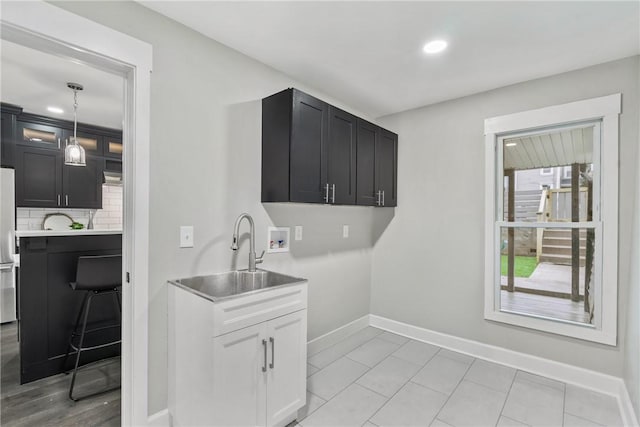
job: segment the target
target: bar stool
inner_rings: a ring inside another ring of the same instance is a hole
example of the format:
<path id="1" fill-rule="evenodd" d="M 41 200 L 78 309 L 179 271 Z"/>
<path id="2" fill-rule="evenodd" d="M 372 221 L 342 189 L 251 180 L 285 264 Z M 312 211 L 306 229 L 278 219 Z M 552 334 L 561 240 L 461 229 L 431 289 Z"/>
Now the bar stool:
<path id="1" fill-rule="evenodd" d="M 69 284 L 74 291 L 81 291 L 85 292 L 84 298 L 76 320 L 74 328 L 69 340 L 68 348 L 64 360 L 64 367 L 72 350 L 76 351 L 76 358 L 68 397 L 75 402 L 81 399 L 73 396 L 73 392 L 81 354 L 83 352 L 120 344 L 121 340 L 112 341 L 91 346 L 83 346 L 84 341 L 87 334 L 121 326 L 121 312 L 122 308 L 120 294 L 122 271 L 122 255 L 102 255 L 100 256 L 82 256 L 78 258 L 76 281 Z M 87 322 L 89 317 L 92 299 L 104 295 L 114 295 L 118 306 L 117 312 L 119 323 L 87 330 Z M 117 389 L 120 385 L 88 395 L 90 396 Z M 80 333 L 77 332 L 81 319 L 83 319 Z M 77 345 L 74 341 L 78 338 Z"/>

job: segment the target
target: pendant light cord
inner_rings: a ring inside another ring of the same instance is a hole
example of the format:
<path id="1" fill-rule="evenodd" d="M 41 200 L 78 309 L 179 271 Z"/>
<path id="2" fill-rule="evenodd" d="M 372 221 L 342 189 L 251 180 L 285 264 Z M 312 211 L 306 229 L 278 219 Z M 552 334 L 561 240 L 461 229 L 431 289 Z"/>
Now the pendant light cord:
<path id="1" fill-rule="evenodd" d="M 78 90 L 74 89 L 74 144 L 78 145 L 77 136 L 77 109 L 78 105 L 77 98 L 77 91 Z"/>

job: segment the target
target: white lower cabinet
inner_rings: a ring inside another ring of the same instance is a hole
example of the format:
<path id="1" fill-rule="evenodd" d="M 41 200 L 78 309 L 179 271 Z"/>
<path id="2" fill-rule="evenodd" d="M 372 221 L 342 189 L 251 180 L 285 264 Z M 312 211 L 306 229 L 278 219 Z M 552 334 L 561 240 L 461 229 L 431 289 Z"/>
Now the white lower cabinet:
<path id="1" fill-rule="evenodd" d="M 169 291 L 169 409 L 173 426 L 284 426 L 295 419 L 298 410 L 306 404 L 306 343 L 307 329 L 306 284 L 303 284 L 298 295 L 290 288 L 280 296 L 265 292 L 264 298 L 273 304 L 275 316 L 246 327 L 245 316 L 239 316 L 237 322 L 244 327 L 217 335 L 217 331 L 234 329 L 230 326 L 221 328 L 212 324 L 218 316 L 211 307 L 216 304 L 171 285 Z M 235 310 L 246 310 L 251 304 L 264 308 L 264 301 L 249 302 L 239 298 L 226 306 L 215 308 L 232 314 Z M 286 306 L 295 311 L 284 314 Z"/>

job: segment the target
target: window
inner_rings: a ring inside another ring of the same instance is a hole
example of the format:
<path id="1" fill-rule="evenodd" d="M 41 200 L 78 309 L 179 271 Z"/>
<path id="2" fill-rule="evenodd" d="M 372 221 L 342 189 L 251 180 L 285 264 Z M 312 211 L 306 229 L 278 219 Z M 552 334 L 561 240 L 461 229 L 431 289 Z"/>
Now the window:
<path id="1" fill-rule="evenodd" d="M 541 168 L 540 171 L 540 175 L 542 176 L 546 176 L 553 175 L 553 168 L 549 167 L 550 168 Z"/>
<path id="2" fill-rule="evenodd" d="M 617 308 L 617 206 L 618 115 L 620 111 L 620 94 L 487 119 L 485 123 L 486 149 L 486 183 L 485 319 L 493 320 L 616 346 Z M 563 188 L 552 188 L 542 176 L 553 174 L 554 167 L 563 172 Z M 524 179 L 528 183 L 527 187 L 515 183 Z"/>

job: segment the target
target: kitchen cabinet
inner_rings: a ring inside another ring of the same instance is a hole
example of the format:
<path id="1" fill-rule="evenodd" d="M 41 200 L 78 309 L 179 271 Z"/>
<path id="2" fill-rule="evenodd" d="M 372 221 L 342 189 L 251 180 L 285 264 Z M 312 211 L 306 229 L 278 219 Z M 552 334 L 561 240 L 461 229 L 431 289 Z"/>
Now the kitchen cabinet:
<path id="1" fill-rule="evenodd" d="M 391 207 L 397 206 L 397 147 L 398 139 L 397 135 L 378 126 L 363 120 L 358 120 L 357 134 L 357 204 L 368 206 Z"/>
<path id="2" fill-rule="evenodd" d="M 63 138 L 63 129 L 57 126 L 38 123 L 35 123 L 18 120 L 17 127 L 16 144 L 49 149 L 59 150 L 62 148 Z"/>
<path id="3" fill-rule="evenodd" d="M 1 103 L 0 147 L 0 165 L 3 167 L 13 168 L 15 165 L 15 140 L 17 129 L 17 123 L 16 116 L 22 112 L 22 108 L 9 104 Z"/>
<path id="4" fill-rule="evenodd" d="M 62 182 L 62 172 L 63 158 L 59 151 L 42 148 L 17 145 L 15 149 L 15 174 L 16 196 L 16 207 L 30 207 L 53 208 L 62 206 L 63 187 Z"/>
<path id="5" fill-rule="evenodd" d="M 295 419 L 298 410 L 306 404 L 307 283 L 301 283 L 217 302 L 213 302 L 173 285 L 169 286 L 169 408 L 174 426 L 199 425 L 226 426 L 234 425 L 259 426 L 285 426 Z"/>
<path id="6" fill-rule="evenodd" d="M 397 144 L 397 135 L 364 121 L 349 113 L 293 88 L 262 99 L 262 202 L 294 202 L 348 205 L 396 206 Z"/>
<path id="7" fill-rule="evenodd" d="M 74 231 L 70 231 L 68 236 L 19 236 L 20 258 L 20 266 L 18 273 L 17 297 L 19 318 L 18 324 L 20 341 L 20 384 L 61 373 L 72 367 L 74 357 L 67 361 L 67 366 L 62 366 L 69 338 L 73 329 L 75 318 L 84 297 L 84 293 L 72 290 L 68 283 L 75 281 L 78 257 L 85 255 L 113 255 L 122 253 L 122 232 L 114 232 L 109 234 L 73 235 Z M 113 324 L 119 310 L 115 300 L 103 296 L 92 303 L 88 324 L 97 327 Z M 82 356 L 82 364 L 118 355 L 121 351 L 117 345 L 85 352 Z M 120 328 L 107 328 L 92 334 L 91 340 L 96 343 L 113 341 L 120 337 Z"/>
<path id="8" fill-rule="evenodd" d="M 32 207 L 51 208 L 62 207 L 69 208 L 102 209 L 102 187 L 104 160 L 98 157 L 87 156 L 85 167 L 64 165 L 63 155 L 61 151 L 19 145 L 15 147 L 16 193 L 16 207 Z"/>
<path id="9" fill-rule="evenodd" d="M 122 157 L 123 147 L 122 136 L 117 136 L 110 135 L 104 137 L 104 156 L 110 158 L 121 159 Z"/>
<path id="10" fill-rule="evenodd" d="M 102 209 L 102 188 L 104 164 L 104 159 L 98 157 L 86 156 L 86 166 L 82 167 L 78 166 L 63 166 L 63 195 L 62 206 L 71 208 Z"/>
<path id="11" fill-rule="evenodd" d="M 327 151 L 327 178 L 329 198 L 329 203 L 353 205 L 356 201 L 356 154 L 357 118 L 351 114 L 329 105 L 329 121 Z"/>
<path id="12" fill-rule="evenodd" d="M 86 156 L 93 155 L 103 155 L 103 137 L 87 132 L 81 131 L 77 131 L 76 135 L 79 143 L 85 150 Z M 74 135 L 73 130 L 68 130 L 64 129 L 62 132 L 62 138 L 61 149 L 64 149 L 72 140 Z"/>
<path id="13" fill-rule="evenodd" d="M 289 89 L 263 99 L 262 104 L 263 108 L 262 125 L 262 202 L 296 202 L 323 203 L 326 199 L 326 149 L 328 104 L 295 89 Z"/>

